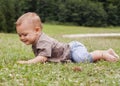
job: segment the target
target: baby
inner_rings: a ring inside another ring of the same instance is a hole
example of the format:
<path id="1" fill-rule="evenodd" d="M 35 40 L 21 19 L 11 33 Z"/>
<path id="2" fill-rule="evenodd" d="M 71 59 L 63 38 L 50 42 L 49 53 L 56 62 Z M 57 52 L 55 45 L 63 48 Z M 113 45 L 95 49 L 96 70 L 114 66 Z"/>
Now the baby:
<path id="1" fill-rule="evenodd" d="M 59 42 L 56 40 L 48 36 L 44 33 L 42 31 L 42 25 L 40 17 L 35 13 L 31 12 L 30 12 L 23 14 L 16 22 L 16 29 L 21 41 L 27 45 L 32 45 L 32 48 L 35 55 L 35 58 L 25 61 L 24 60 L 20 61 L 18 61 L 18 63 L 23 64 L 28 64 L 42 62 L 40 63 L 49 62 L 65 62 L 69 61 L 78 63 L 79 62 L 95 62 L 102 59 L 106 61 L 113 62 L 115 62 L 119 60 L 119 56 L 115 53 L 113 49 L 103 50 L 96 50 L 92 52 L 89 53 L 86 48 L 82 43 L 75 41 L 71 42 L 67 44 L 68 43 L 63 43 Z"/>

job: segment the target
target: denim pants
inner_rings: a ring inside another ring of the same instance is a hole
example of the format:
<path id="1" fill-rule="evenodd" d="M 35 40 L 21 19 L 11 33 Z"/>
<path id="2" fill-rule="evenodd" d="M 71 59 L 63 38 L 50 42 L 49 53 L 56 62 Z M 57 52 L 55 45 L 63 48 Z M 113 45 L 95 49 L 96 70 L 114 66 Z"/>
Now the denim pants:
<path id="1" fill-rule="evenodd" d="M 93 59 L 91 54 L 89 53 L 88 52 L 85 46 L 81 43 L 76 41 L 73 41 L 69 43 L 70 49 L 70 53 L 71 57 L 69 58 L 73 61 L 71 62 L 77 62 L 75 63 L 82 62 L 93 62 Z"/>

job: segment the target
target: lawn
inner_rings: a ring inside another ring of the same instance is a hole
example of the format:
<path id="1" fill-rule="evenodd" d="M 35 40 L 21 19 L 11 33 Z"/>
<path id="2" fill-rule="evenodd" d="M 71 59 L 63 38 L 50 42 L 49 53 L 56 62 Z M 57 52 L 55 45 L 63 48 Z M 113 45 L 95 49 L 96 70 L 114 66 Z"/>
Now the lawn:
<path id="1" fill-rule="evenodd" d="M 22 43 L 19 39 L 17 35 L 18 34 L 14 34 L 0 33 L 0 86 L 120 86 L 120 61 L 115 63 L 112 63 L 104 61 L 100 61 L 96 63 L 63 63 L 65 64 L 59 63 L 50 63 L 40 64 L 42 63 L 26 65 L 17 64 L 16 62 L 17 60 L 26 59 L 26 60 L 34 57 L 33 53 L 32 52 L 31 46 L 27 46 Z M 104 49 L 113 48 L 118 54 L 120 57 L 120 41 L 119 37 L 113 38 L 70 38 L 62 38 L 62 35 L 66 34 L 95 33 L 112 33 L 112 32 L 116 33 L 120 32 L 120 27 L 97 28 L 93 27 L 92 28 L 88 27 L 70 26 L 58 25 L 54 25 L 44 24 L 43 29 L 43 31 L 54 38 L 58 39 L 59 41 L 67 43 L 74 40 L 81 41 L 79 42 L 84 43 L 90 52 L 97 49 Z M 77 67 L 81 68 L 81 70 L 75 71 L 74 68 Z"/>

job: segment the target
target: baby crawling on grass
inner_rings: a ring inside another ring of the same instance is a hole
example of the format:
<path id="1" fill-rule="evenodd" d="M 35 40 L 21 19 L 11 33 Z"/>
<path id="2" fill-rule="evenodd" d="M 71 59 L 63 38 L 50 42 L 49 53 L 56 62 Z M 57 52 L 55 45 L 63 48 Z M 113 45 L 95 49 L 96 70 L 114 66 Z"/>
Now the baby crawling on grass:
<path id="1" fill-rule="evenodd" d="M 27 45 L 32 45 L 32 48 L 35 55 L 35 58 L 25 61 L 24 60 L 18 61 L 18 63 L 23 64 L 39 63 L 40 61 L 41 63 L 48 62 L 65 62 L 69 61 L 77 63 L 80 62 L 94 62 L 98 61 L 102 59 L 106 61 L 113 62 L 115 62 L 119 60 L 119 56 L 117 55 L 113 49 L 103 50 L 96 50 L 92 52 L 89 53 L 86 48 L 82 43 L 75 41 L 73 41 L 69 43 L 62 43 L 58 41 L 53 38 L 50 37 L 43 32 L 42 31 L 42 23 L 40 18 L 37 14 L 32 12 L 30 12 L 23 14 L 16 22 L 16 29 L 21 41 Z"/>

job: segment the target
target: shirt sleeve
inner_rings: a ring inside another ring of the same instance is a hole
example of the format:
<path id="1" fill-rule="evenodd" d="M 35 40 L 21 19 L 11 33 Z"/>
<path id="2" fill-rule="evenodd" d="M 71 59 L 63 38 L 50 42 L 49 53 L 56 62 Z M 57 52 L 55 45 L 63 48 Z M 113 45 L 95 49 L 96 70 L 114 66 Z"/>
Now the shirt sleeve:
<path id="1" fill-rule="evenodd" d="M 40 56 L 51 57 L 52 48 L 52 44 L 46 41 L 45 42 L 43 41 L 41 42 L 37 45 L 37 56 Z"/>

